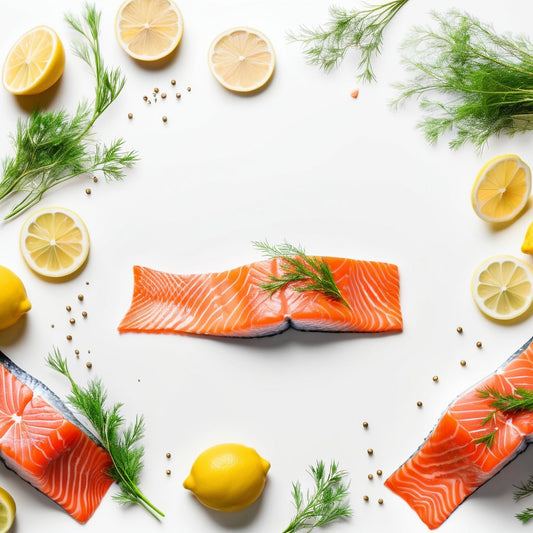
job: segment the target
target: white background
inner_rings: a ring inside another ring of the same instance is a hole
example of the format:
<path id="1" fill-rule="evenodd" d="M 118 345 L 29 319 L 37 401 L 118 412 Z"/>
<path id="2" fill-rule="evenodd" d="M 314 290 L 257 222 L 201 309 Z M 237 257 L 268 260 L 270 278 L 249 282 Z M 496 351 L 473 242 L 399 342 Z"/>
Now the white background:
<path id="1" fill-rule="evenodd" d="M 336 459 L 350 474 L 354 518 L 331 527 L 332 531 L 416 533 L 428 530 L 406 503 L 383 487 L 383 480 L 416 450 L 452 399 L 491 372 L 533 334 L 531 319 L 508 327 L 482 317 L 471 300 L 469 284 L 474 267 L 488 256 L 507 252 L 532 263 L 519 249 L 533 214 L 531 208 L 507 228 L 491 228 L 475 216 L 470 204 L 470 190 L 478 170 L 488 158 L 511 151 L 533 166 L 532 134 L 492 140 L 481 155 L 469 146 L 452 153 L 444 140 L 430 147 L 415 126 L 420 113 L 413 103 L 395 112 L 388 104 L 394 95 L 392 84 L 405 78 L 398 48 L 412 24 L 429 22 L 429 7 L 441 10 L 457 6 L 495 25 L 499 31 L 530 32 L 533 9 L 528 0 L 514 0 L 510 10 L 498 3 L 475 0 L 429 2 L 410 0 L 385 33 L 384 53 L 375 63 L 378 83 L 362 85 L 355 78 L 356 55 L 349 55 L 340 68 L 327 75 L 306 63 L 298 45 L 287 43 L 286 32 L 303 24 L 316 25 L 328 19 L 328 0 L 179 0 L 186 27 L 178 53 L 162 69 L 143 66 L 130 59 L 116 43 L 113 26 L 119 1 L 101 1 L 96 6 L 102 11 L 101 42 L 107 64 L 121 67 L 128 80 L 122 95 L 94 127 L 99 137 L 108 141 L 121 135 L 142 159 L 121 183 L 93 182 L 89 175 L 48 193 L 39 206 L 60 205 L 77 211 L 89 227 L 92 245 L 88 266 L 75 280 L 57 284 L 41 280 L 26 267 L 19 252 L 18 235 L 25 215 L 0 225 L 0 262 L 21 276 L 34 308 L 18 325 L 0 333 L 0 346 L 15 362 L 64 397 L 68 385 L 43 362 L 54 345 L 67 357 L 77 381 L 100 376 L 129 419 L 142 412 L 146 419 L 145 464 L 140 487 L 168 515 L 160 525 L 140 508 L 123 508 L 112 500 L 113 487 L 89 522 L 83 527 L 53 503 L 1 466 L 0 483 L 12 493 L 18 505 L 16 533 L 36 531 L 72 532 L 147 531 L 281 533 L 292 517 L 291 482 L 299 479 L 307 486 L 306 468 L 317 459 Z M 175 335 L 119 334 L 116 327 L 131 303 L 133 264 L 179 273 L 221 271 L 260 259 L 250 241 L 266 239 L 304 244 L 308 253 L 393 262 L 399 266 L 405 329 L 401 334 L 371 335 L 288 332 L 271 338 L 230 340 Z M 67 48 L 67 63 L 61 83 L 40 98 L 17 99 L 2 89 L 0 96 L 0 154 L 10 152 L 9 134 L 35 104 L 73 111 L 79 99 L 92 98 L 93 79 L 87 68 L 68 48 L 74 36 L 63 19 L 64 12 L 81 13 L 83 2 L 62 0 L 2 2 L 0 59 L 23 31 L 43 23 L 55 28 Z M 227 515 L 206 510 L 181 485 L 198 453 L 212 445 L 232 441 L 255 447 L 272 465 L 262 499 L 245 511 Z M 228 93 L 211 77 L 205 56 L 213 36 L 237 24 L 257 27 L 270 37 L 278 58 L 273 82 L 257 96 L 245 97 Z M 533 474 L 533 450 L 528 450 L 472 496 L 439 528 L 443 532 L 465 532 L 474 527 L 486 533 L 524 531 L 513 515 L 523 507 L 512 502 L 513 485 Z M 156 87 L 168 93 L 167 100 L 148 105 L 141 99 Z M 6 215 L 13 200 L 0 203 L 0 216 Z M 383 477 L 366 478 L 382 468 Z M 349 97 L 359 87 L 359 99 Z M 346 0 L 345 7 L 360 5 Z"/>

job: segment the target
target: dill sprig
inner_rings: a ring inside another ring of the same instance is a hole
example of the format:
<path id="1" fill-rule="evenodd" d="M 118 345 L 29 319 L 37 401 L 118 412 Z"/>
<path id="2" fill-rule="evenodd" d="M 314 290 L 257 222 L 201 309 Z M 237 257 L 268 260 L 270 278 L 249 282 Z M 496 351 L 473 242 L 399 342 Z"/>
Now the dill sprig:
<path id="1" fill-rule="evenodd" d="M 90 422 L 103 448 L 107 450 L 112 460 L 112 465 L 108 473 L 118 484 L 121 491 L 113 497 L 122 504 L 139 504 L 159 520 L 164 514 L 151 503 L 138 488 L 140 474 L 143 464 L 142 460 L 145 449 L 138 443 L 144 434 L 144 421 L 142 416 L 137 416 L 134 423 L 123 430 L 124 419 L 120 413 L 123 403 L 116 403 L 110 408 L 106 407 L 107 394 L 101 381 L 97 379 L 91 380 L 85 388 L 78 386 L 74 381 L 70 373 L 66 359 L 63 359 L 58 349 L 54 349 L 54 354 L 48 354 L 47 364 L 68 379 L 71 386 L 71 393 L 68 397 L 69 403 Z"/>
<path id="2" fill-rule="evenodd" d="M 330 267 L 325 259 L 306 255 L 305 250 L 300 246 L 295 246 L 285 242 L 279 245 L 272 245 L 267 242 L 254 241 L 253 246 L 261 251 L 266 258 L 282 258 L 281 268 L 285 271 L 282 276 L 269 275 L 269 281 L 261 284 L 260 289 L 271 294 L 290 285 L 295 292 L 318 291 L 335 300 L 339 301 L 350 310 L 350 305 L 342 295 L 335 281 Z M 307 282 L 304 286 L 301 282 Z"/>
<path id="3" fill-rule="evenodd" d="M 433 13 L 436 29 L 415 27 L 403 45 L 404 63 L 413 76 L 409 81 L 397 85 L 400 94 L 393 103 L 397 105 L 412 97 L 416 98 L 425 117 L 418 124 L 428 140 L 433 143 L 446 133 L 452 131 L 454 135 L 448 144 L 455 149 L 468 142 L 481 149 L 491 136 L 504 134 L 509 135 L 533 129 L 533 47 L 528 38 L 498 35 L 493 28 L 468 14 L 455 11 L 449 11 L 443 14 Z"/>
<path id="4" fill-rule="evenodd" d="M 308 62 L 319 66 L 327 72 L 338 65 L 344 58 L 348 50 L 352 48 L 358 48 L 360 55 L 360 61 L 358 67 L 358 78 L 368 82 L 376 80 L 372 64 L 373 58 L 382 52 L 383 33 L 388 24 L 400 9 L 406 4 L 408 0 L 393 0 L 380 5 L 366 5 L 364 9 L 360 9 L 348 11 L 334 6 L 330 7 L 330 19 L 325 26 L 314 28 L 301 26 L 298 33 L 289 33 L 289 40 L 301 42 Z"/>
<path id="5" fill-rule="evenodd" d="M 120 69 L 105 69 L 100 49 L 99 38 L 100 13 L 92 6 L 86 4 L 82 19 L 67 15 L 66 20 L 83 39 L 73 43 L 75 54 L 90 66 L 96 81 L 93 105 L 81 101 L 72 117 L 64 110 L 43 111 L 35 109 L 27 120 L 19 119 L 15 133 L 10 137 L 15 153 L 3 160 L 3 176 L 0 182 L 0 200 L 17 193 L 25 193 L 24 197 L 14 206 L 4 219 L 10 219 L 39 202 L 45 192 L 53 187 L 82 174 L 100 172 L 108 179 L 122 179 L 125 168 L 131 167 L 138 159 L 136 152 L 123 150 L 124 141 L 119 138 L 109 144 L 95 143 L 91 135 L 91 129 L 94 123 L 119 95 L 126 83 Z"/>
<path id="6" fill-rule="evenodd" d="M 309 472 L 315 484 L 314 492 L 307 491 L 305 498 L 302 490 L 300 482 L 293 483 L 293 496 L 296 513 L 294 517 L 283 533 L 292 533 L 304 529 L 310 531 L 317 527 L 323 526 L 338 519 L 351 517 L 353 513 L 349 503 L 344 503 L 349 493 L 349 487 L 343 482 L 348 473 L 339 469 L 337 462 L 331 462 L 328 471 L 323 461 L 317 461 L 316 466 L 311 466 Z"/>

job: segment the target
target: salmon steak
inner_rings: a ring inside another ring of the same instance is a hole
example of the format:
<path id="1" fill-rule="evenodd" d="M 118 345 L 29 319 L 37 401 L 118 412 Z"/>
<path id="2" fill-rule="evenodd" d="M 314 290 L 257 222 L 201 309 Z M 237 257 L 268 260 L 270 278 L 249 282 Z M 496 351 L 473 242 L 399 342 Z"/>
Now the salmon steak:
<path id="1" fill-rule="evenodd" d="M 92 516 L 112 483 L 112 479 L 106 473 L 112 465 L 111 459 L 106 450 L 97 444 L 94 437 L 74 417 L 62 401 L 40 381 L 25 372 L 0 351 L 0 457 L 6 466 L 61 506 L 77 521 L 84 523 Z"/>
<path id="2" fill-rule="evenodd" d="M 386 480 L 385 485 L 409 504 L 430 529 L 438 528 L 460 504 L 479 487 L 491 478 L 522 451 L 533 436 L 533 413 L 521 411 L 500 411 L 493 406 L 494 396 L 483 393 L 487 391 L 495 391 L 501 395 L 519 394 L 520 389 L 533 390 L 533 338 L 516 352 L 494 373 L 462 395 L 451 404 L 420 448 L 397 470 Z"/>
<path id="3" fill-rule="evenodd" d="M 268 259 L 219 273 L 180 275 L 166 273 L 140 266 L 134 266 L 134 286 L 131 306 L 117 328 L 122 332 L 179 333 L 240 337 L 257 337 L 277 334 L 291 327 L 300 330 L 319 331 L 370 332 L 402 331 L 402 318 L 399 294 L 399 273 L 396 265 L 386 263 L 327 257 L 323 259 L 327 262 L 339 289 L 349 306 L 318 291 L 299 292 L 289 285 L 271 294 L 266 293 L 260 286 L 272 276 L 280 276 L 284 273 L 280 258 Z"/>

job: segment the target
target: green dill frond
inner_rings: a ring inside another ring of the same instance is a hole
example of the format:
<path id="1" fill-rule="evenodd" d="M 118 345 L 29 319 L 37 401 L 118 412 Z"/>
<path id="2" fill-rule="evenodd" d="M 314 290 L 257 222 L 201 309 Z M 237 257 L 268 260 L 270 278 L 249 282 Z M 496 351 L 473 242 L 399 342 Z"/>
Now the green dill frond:
<path id="1" fill-rule="evenodd" d="M 112 463 L 108 473 L 118 484 L 121 492 L 113 497 L 122 504 L 139 504 L 158 520 L 165 515 L 151 503 L 138 488 L 139 476 L 143 466 L 144 448 L 138 444 L 144 435 L 144 421 L 142 416 L 137 416 L 134 423 L 124 428 L 125 421 L 120 412 L 123 403 L 115 403 L 110 407 L 106 407 L 108 395 L 100 379 L 92 379 L 85 388 L 78 386 L 73 379 L 68 367 L 67 360 L 63 358 L 58 350 L 54 349 L 53 354 L 49 354 L 47 360 L 48 365 L 68 379 L 71 386 L 71 392 L 68 397 L 68 401 L 90 424 L 100 441 L 101 446 L 109 453 Z"/>
<path id="2" fill-rule="evenodd" d="M 365 5 L 365 8 L 348 11 L 333 5 L 330 9 L 330 19 L 325 26 L 310 28 L 302 25 L 297 32 L 289 33 L 289 40 L 301 43 L 306 57 L 309 63 L 317 65 L 327 72 L 343 61 L 348 50 L 355 48 L 360 52 L 360 60 L 357 70 L 359 79 L 369 82 L 376 80 L 372 64 L 373 59 L 382 52 L 383 32 L 396 13 L 406 4 L 408 0 L 394 0 L 378 5 Z"/>
<path id="3" fill-rule="evenodd" d="M 299 482 L 293 483 L 293 489 L 292 493 L 296 514 L 283 533 L 292 533 L 304 529 L 309 531 L 315 528 L 320 527 L 342 518 L 349 518 L 354 514 L 346 500 L 349 494 L 349 486 L 344 483 L 344 478 L 348 475 L 345 471 L 339 470 L 336 462 L 331 462 L 327 470 L 323 461 L 317 461 L 316 465 L 310 467 L 309 473 L 315 483 L 314 492 L 308 491 L 305 498 Z"/>
<path id="4" fill-rule="evenodd" d="M 412 76 L 408 81 L 396 85 L 398 94 L 393 104 L 397 106 L 412 98 L 416 99 L 423 114 L 423 119 L 417 124 L 431 144 L 444 135 L 451 133 L 450 147 L 455 150 L 466 143 L 471 143 L 480 150 L 492 135 L 513 135 L 533 128 L 533 46 L 527 38 L 497 35 L 493 28 L 468 14 L 452 10 L 442 14 L 432 13 L 436 28 L 415 27 L 410 33 L 403 45 L 403 62 L 407 70 Z"/>
<path id="5" fill-rule="evenodd" d="M 266 292 L 271 296 L 277 291 L 289 286 L 296 292 L 318 291 L 329 297 L 339 301 L 350 310 L 350 306 L 338 288 L 329 265 L 325 259 L 306 255 L 305 250 L 300 246 L 295 246 L 286 242 L 278 245 L 272 245 L 267 241 L 253 241 L 253 246 L 263 253 L 265 257 L 272 259 L 279 258 L 283 260 L 281 267 L 284 272 L 282 276 L 269 275 L 268 280 L 261 284 L 260 289 Z"/>
<path id="6" fill-rule="evenodd" d="M 525 509 L 521 512 L 516 514 L 515 517 L 519 520 L 524 524 L 530 521 L 533 517 L 533 508 L 530 507 Z"/>
<path id="7" fill-rule="evenodd" d="M 479 437 L 473 440 L 474 443 L 479 444 L 485 444 L 488 448 L 492 447 L 493 444 L 495 439 L 496 434 L 496 430 L 493 430 L 493 431 L 481 437 Z"/>

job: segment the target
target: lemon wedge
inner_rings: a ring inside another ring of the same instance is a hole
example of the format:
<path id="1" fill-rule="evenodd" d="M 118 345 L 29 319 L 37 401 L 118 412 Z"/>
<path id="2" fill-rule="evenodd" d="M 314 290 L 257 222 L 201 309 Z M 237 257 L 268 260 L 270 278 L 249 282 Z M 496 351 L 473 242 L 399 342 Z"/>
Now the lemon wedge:
<path id="1" fill-rule="evenodd" d="M 30 30 L 19 38 L 7 55 L 3 68 L 3 84 L 10 93 L 17 95 L 33 95 L 45 91 L 57 82 L 63 73 L 65 62 L 65 52 L 61 41 L 55 31 L 45 26 L 40 26 Z"/>
<path id="2" fill-rule="evenodd" d="M 192 466 L 190 474 L 183 483 L 184 488 L 190 490 L 206 507 L 225 512 L 232 512 L 241 510 L 250 505 L 261 495 L 265 484 L 267 473 L 270 467 L 270 463 L 264 459 L 252 448 L 239 444 L 227 443 L 217 445 L 207 449 L 199 455 Z"/>
<path id="3" fill-rule="evenodd" d="M 510 221 L 520 213 L 528 201 L 531 191 L 531 171 L 528 165 L 516 155 L 510 154 L 493 158 L 484 165 L 478 174 L 472 190 L 471 199 L 474 210 L 479 217 L 488 222 L 496 223 Z"/>
<path id="4" fill-rule="evenodd" d="M 505 321 L 517 318 L 527 312 L 533 300 L 533 271 L 529 265 L 511 256 L 502 255 L 487 259 L 478 266 L 473 276 L 471 285 L 472 295 L 475 303 L 482 312 L 493 319 Z"/>
<path id="5" fill-rule="evenodd" d="M 15 518 L 16 510 L 16 506 L 15 502 L 10 494 L 4 489 L 0 487 L 0 533 L 6 533 L 10 530 Z"/>
<path id="6" fill-rule="evenodd" d="M 79 215 L 70 210 L 59 207 L 48 207 L 34 212 L 23 224 L 20 235 L 20 247 L 23 257 L 30 268 L 40 275 L 51 278 L 64 278 L 78 271 L 86 262 L 89 251 L 90 243 L 88 230 Z"/>
<path id="7" fill-rule="evenodd" d="M 209 49 L 208 60 L 211 71 L 217 81 L 227 89 L 238 92 L 249 92 L 257 90 L 264 86 L 272 76 L 275 65 L 275 55 L 272 45 L 266 36 L 257 30 L 245 27 L 238 27 L 223 32 L 214 39 Z"/>
<path id="8" fill-rule="evenodd" d="M 115 31 L 118 42 L 125 52 L 133 58 L 142 61 L 155 61 L 167 57 L 178 45 L 183 35 L 183 17 L 178 7 L 170 0 L 126 0 L 118 10 L 115 22 Z"/>
<path id="9" fill-rule="evenodd" d="M 533 223 L 531 223 L 528 228 L 525 235 L 523 242 L 521 246 L 521 252 L 527 254 L 533 254 Z"/>

